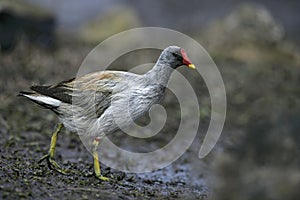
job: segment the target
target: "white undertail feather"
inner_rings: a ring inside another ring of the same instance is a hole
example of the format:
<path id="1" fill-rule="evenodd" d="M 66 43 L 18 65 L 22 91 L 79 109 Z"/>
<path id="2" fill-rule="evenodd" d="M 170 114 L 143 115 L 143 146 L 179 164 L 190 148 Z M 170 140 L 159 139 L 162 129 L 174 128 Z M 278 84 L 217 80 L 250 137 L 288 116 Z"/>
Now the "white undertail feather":
<path id="1" fill-rule="evenodd" d="M 51 97 L 40 95 L 41 96 L 37 95 L 33 95 L 23 94 L 23 96 L 24 96 L 35 101 L 42 102 L 42 103 L 50 105 L 56 107 L 60 106 L 62 102 L 59 100 L 55 99 Z"/>

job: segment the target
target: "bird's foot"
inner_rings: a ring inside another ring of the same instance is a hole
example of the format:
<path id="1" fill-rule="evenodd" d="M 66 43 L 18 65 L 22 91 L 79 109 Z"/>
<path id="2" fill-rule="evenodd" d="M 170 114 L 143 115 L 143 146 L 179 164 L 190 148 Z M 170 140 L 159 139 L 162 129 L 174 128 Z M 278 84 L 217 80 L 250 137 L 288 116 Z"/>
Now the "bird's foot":
<path id="1" fill-rule="evenodd" d="M 112 179 L 104 176 L 100 174 L 101 175 L 96 175 L 97 178 L 102 181 L 111 181 Z"/>
<path id="2" fill-rule="evenodd" d="M 97 179 L 101 180 L 102 181 L 116 182 L 115 178 L 114 180 L 115 177 L 111 174 L 110 173 L 109 177 L 105 176 L 100 173 L 94 173 Z"/>
<path id="3" fill-rule="evenodd" d="M 69 174 L 71 171 L 66 169 L 62 169 L 59 164 L 55 161 L 53 159 L 50 155 L 51 154 L 47 154 L 45 155 L 40 159 L 38 163 L 40 163 L 45 160 L 46 160 L 49 168 L 58 172 L 65 175 Z"/>

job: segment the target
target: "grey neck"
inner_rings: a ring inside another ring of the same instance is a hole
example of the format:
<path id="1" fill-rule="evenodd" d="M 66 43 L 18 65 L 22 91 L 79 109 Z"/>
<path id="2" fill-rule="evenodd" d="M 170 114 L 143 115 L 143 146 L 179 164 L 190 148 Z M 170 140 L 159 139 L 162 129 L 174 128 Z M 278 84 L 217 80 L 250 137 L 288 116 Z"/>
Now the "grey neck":
<path id="1" fill-rule="evenodd" d="M 145 76 L 149 78 L 150 81 L 151 79 L 153 83 L 160 84 L 166 86 L 171 75 L 174 70 L 170 65 L 169 63 L 159 62 L 157 62 L 152 69 L 145 74 Z"/>

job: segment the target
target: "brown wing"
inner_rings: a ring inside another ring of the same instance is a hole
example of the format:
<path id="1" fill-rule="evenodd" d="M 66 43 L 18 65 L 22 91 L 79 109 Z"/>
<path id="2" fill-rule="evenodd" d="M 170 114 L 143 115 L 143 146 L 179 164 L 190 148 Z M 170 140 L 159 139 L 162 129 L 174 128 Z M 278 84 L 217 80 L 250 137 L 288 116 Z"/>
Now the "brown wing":
<path id="1" fill-rule="evenodd" d="M 57 84 L 48 86 L 32 86 L 31 89 L 37 93 L 57 99 L 65 103 L 72 104 L 72 99 L 75 96 L 81 96 L 83 99 L 82 103 L 82 107 L 89 107 L 90 105 L 86 105 L 85 100 L 94 99 L 94 104 L 96 105 L 91 105 L 95 107 L 97 117 L 101 116 L 104 111 L 111 105 L 110 101 L 114 86 L 122 79 L 122 75 L 123 73 L 103 71 L 104 72 L 98 72 L 85 75 L 77 79 L 73 78 L 69 80 L 61 82 Z"/>

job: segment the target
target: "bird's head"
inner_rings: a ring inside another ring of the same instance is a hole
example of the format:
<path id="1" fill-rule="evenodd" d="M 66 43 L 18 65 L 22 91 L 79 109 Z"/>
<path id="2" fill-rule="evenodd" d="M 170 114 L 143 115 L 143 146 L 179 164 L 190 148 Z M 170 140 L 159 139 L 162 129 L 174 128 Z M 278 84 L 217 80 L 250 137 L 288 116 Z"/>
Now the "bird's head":
<path id="1" fill-rule="evenodd" d="M 184 65 L 190 68 L 195 69 L 195 65 L 193 64 L 192 63 L 188 57 L 184 49 L 180 47 L 176 46 L 170 46 L 163 50 L 163 51 L 161 54 L 159 61 L 161 62 L 170 64 L 171 67 L 175 69 L 180 66 Z"/>

